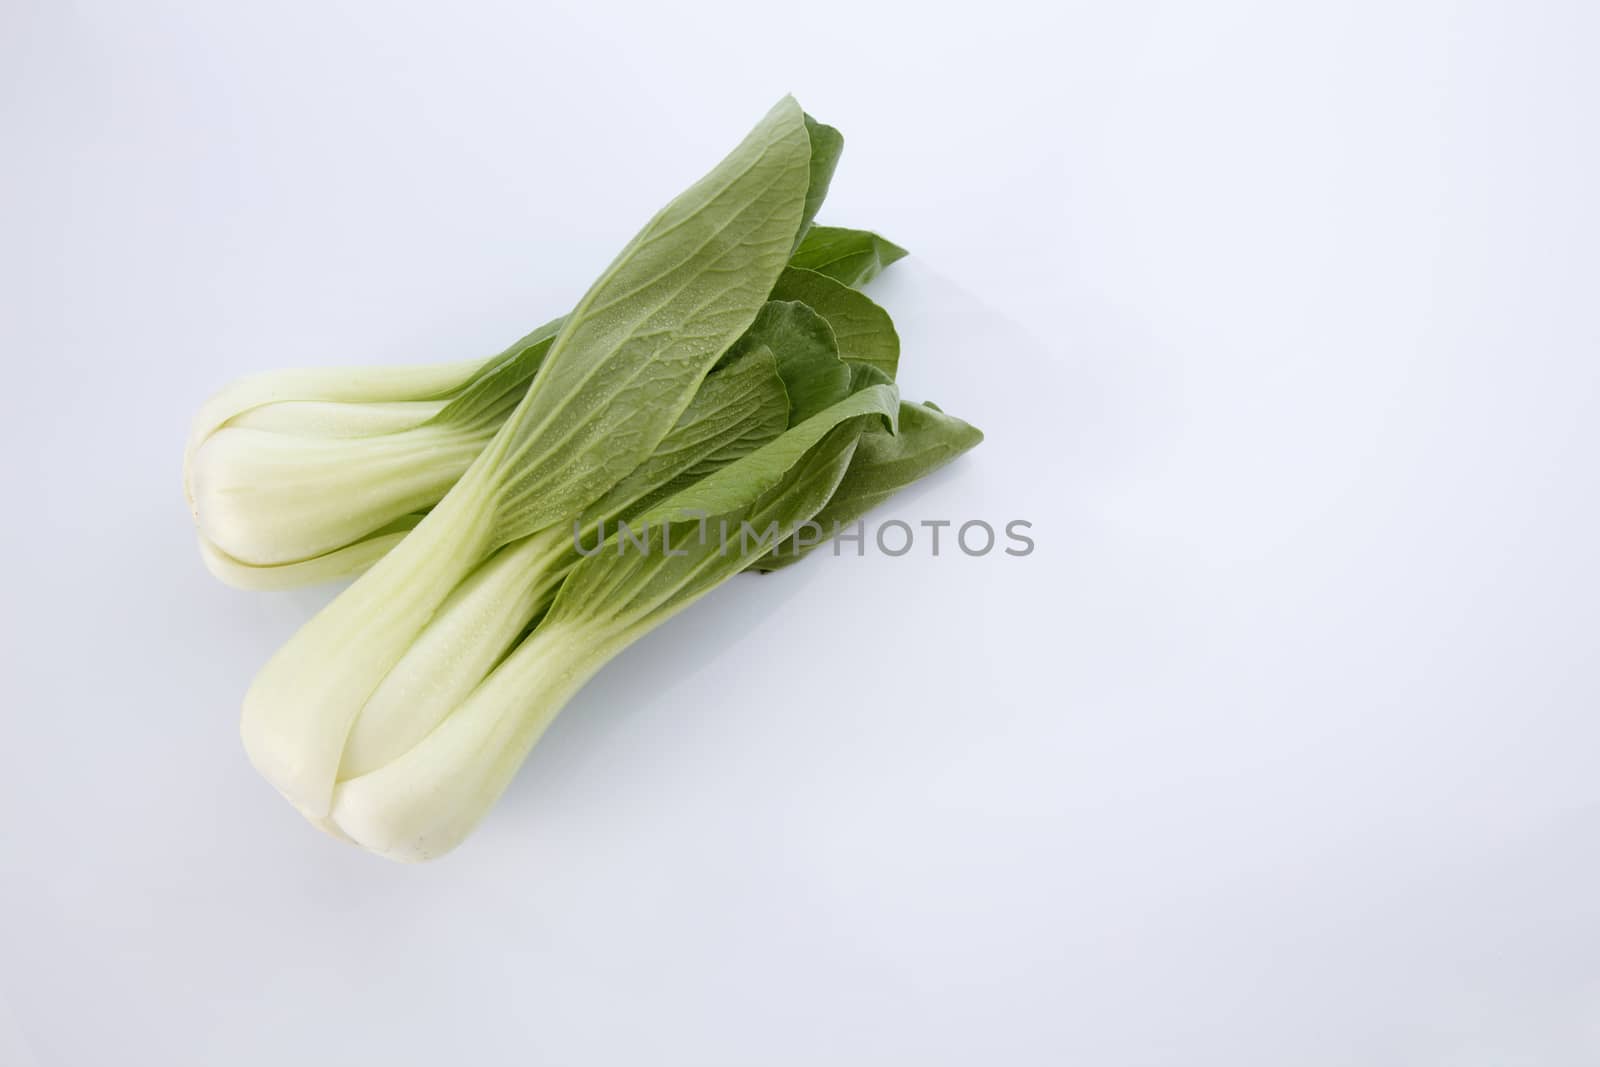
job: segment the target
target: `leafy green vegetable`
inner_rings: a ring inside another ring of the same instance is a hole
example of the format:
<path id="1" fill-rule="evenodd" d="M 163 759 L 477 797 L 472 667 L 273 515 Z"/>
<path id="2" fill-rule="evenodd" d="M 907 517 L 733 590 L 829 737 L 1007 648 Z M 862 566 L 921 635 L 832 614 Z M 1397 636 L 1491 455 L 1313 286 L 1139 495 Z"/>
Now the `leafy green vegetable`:
<path id="1" fill-rule="evenodd" d="M 724 161 L 650 220 L 565 317 L 551 321 L 491 359 L 417 369 L 285 372 L 240 382 L 203 407 L 186 447 L 184 480 L 209 568 L 232 583 L 266 588 L 369 571 L 297 632 L 262 669 L 246 697 L 241 727 L 250 761 L 314 824 L 391 859 L 423 860 L 452 848 L 471 831 L 568 698 L 621 649 L 739 572 L 788 566 L 811 548 L 794 534 L 824 534 L 975 445 L 983 435 L 932 406 L 901 403 L 895 383 L 900 341 L 885 311 L 854 288 L 906 253 L 873 233 L 811 225 L 832 181 L 844 139 L 784 98 Z"/>
<path id="2" fill-rule="evenodd" d="M 906 256 L 906 250 L 872 232 L 835 227 L 813 226 L 807 233 L 791 260 L 791 265 L 825 275 L 848 286 L 860 286 L 874 278 L 890 265 Z"/>
<path id="3" fill-rule="evenodd" d="M 646 460 L 678 421 L 716 361 L 752 323 L 777 281 L 798 236 L 809 184 L 811 151 L 802 112 L 786 97 L 718 167 L 663 209 L 617 257 L 562 324 L 526 394 L 477 459 L 434 509 L 385 557 L 295 634 L 260 672 L 246 697 L 241 729 L 251 761 L 305 816 L 319 821 L 327 818 L 346 740 L 364 705 L 457 587 L 500 545 L 561 528 Z"/>

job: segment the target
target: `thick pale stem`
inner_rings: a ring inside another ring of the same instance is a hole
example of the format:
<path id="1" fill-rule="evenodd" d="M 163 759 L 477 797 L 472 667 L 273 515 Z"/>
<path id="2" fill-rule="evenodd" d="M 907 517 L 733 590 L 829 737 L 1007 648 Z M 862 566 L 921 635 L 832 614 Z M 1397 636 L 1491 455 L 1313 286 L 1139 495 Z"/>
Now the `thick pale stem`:
<path id="1" fill-rule="evenodd" d="M 191 502 L 201 535 L 222 553 L 249 566 L 272 566 L 301 562 L 343 548 L 407 514 L 433 506 L 461 476 L 490 439 L 491 432 L 466 428 L 429 426 L 374 437 L 318 438 L 231 426 L 214 433 L 197 451 L 191 469 Z"/>
<path id="2" fill-rule="evenodd" d="M 367 702 L 349 735 L 339 774 L 341 780 L 372 772 L 414 747 L 473 692 L 549 602 L 567 568 L 559 565 L 572 553 L 568 533 L 555 528 L 500 549 L 455 590 Z"/>
<path id="3" fill-rule="evenodd" d="M 374 772 L 339 783 L 335 790 L 330 820 L 340 833 L 373 852 L 399 861 L 422 861 L 442 854 L 463 841 L 506 787 L 534 745 L 572 696 L 626 643 L 625 639 L 571 623 L 538 628 L 479 688 L 418 745 Z"/>
<path id="4" fill-rule="evenodd" d="M 432 397 L 441 397 L 467 383 L 487 362 L 480 360 L 415 367 L 326 368 L 310 370 L 281 370 L 240 379 L 207 400 L 193 420 L 184 455 L 184 480 L 186 493 L 190 495 L 190 470 L 194 454 L 209 436 L 238 416 L 272 404 L 293 401 L 321 401 L 343 403 L 409 401 Z"/>
<path id="5" fill-rule="evenodd" d="M 456 586 L 482 561 L 491 546 L 493 487 L 483 464 L 474 466 L 451 494 L 388 555 L 291 637 L 259 673 L 245 699 L 241 728 L 247 752 L 257 769 L 309 818 L 327 816 L 344 744 L 361 708 Z"/>
<path id="6" fill-rule="evenodd" d="M 199 542 L 202 559 L 210 573 L 224 583 L 236 588 L 255 591 L 279 591 L 351 578 L 367 570 L 403 539 L 417 520 L 413 519 L 402 528 L 391 528 L 389 532 L 375 534 L 337 550 L 300 562 L 263 566 L 247 564 L 232 558 L 201 536 Z"/>

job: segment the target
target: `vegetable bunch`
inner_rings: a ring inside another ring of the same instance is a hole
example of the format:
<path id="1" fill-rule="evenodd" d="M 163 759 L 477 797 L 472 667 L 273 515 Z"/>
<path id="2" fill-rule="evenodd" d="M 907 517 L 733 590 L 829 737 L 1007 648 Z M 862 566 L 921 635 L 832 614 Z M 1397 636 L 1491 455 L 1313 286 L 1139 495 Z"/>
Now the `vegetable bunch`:
<path id="1" fill-rule="evenodd" d="M 738 572 L 782 567 L 875 503 L 977 444 L 980 432 L 932 406 L 902 402 L 895 383 L 900 344 L 888 315 L 857 288 L 905 252 L 870 232 L 815 226 L 843 141 L 785 97 L 717 167 L 662 209 L 624 249 L 571 310 L 489 359 L 429 367 L 279 372 L 241 381 L 202 408 L 185 451 L 184 480 L 208 568 L 230 585 L 268 589 L 361 575 L 288 641 L 261 670 L 245 699 L 242 732 L 251 762 L 312 823 L 395 860 L 423 860 L 446 852 L 470 833 L 564 703 L 621 649 Z"/>

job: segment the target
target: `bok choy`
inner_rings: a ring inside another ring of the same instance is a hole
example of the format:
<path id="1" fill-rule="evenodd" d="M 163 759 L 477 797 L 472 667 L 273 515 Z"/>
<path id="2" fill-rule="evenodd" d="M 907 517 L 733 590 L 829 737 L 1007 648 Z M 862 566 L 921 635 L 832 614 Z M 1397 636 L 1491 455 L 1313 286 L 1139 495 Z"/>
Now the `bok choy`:
<path id="1" fill-rule="evenodd" d="M 843 139 L 785 97 L 721 163 L 650 220 L 570 310 L 491 358 L 429 367 L 277 372 L 233 384 L 200 410 L 185 448 L 184 483 L 208 568 L 231 585 L 271 589 L 361 574 L 268 660 L 245 696 L 241 728 L 250 761 L 311 823 L 376 853 L 399 860 L 431 859 L 457 845 L 478 823 L 562 705 L 620 650 L 741 571 L 783 568 L 878 502 L 980 442 L 979 431 L 931 406 L 902 401 L 896 382 L 901 345 L 888 313 L 856 289 L 906 253 L 871 232 L 812 225 L 832 180 Z"/>
<path id="2" fill-rule="evenodd" d="M 250 589 L 281 589 L 353 576 L 370 566 L 404 536 L 468 468 L 527 390 L 564 319 L 555 319 L 492 358 L 430 368 L 375 368 L 337 371 L 281 371 L 236 382 L 208 402 L 197 417 L 185 451 L 184 482 L 205 562 L 215 576 L 233 586 Z M 850 355 L 893 369 L 899 346 L 887 314 L 861 292 L 822 280 L 829 299 L 817 300 L 829 329 L 859 345 L 864 322 L 871 342 Z M 791 264 L 825 263 L 843 247 L 897 248 L 867 231 L 814 226 L 791 258 Z M 834 275 L 865 281 L 877 272 L 855 269 Z M 786 274 L 781 291 L 803 292 Z"/>
<path id="3" fill-rule="evenodd" d="M 800 236 L 813 155 L 804 115 L 792 98 L 785 98 L 716 169 L 670 203 L 626 246 L 560 326 L 532 383 L 504 424 L 441 501 L 383 558 L 290 639 L 264 667 L 245 698 L 242 731 L 251 762 L 304 814 L 319 821 L 328 815 L 345 741 L 362 707 L 452 592 L 496 549 L 536 534 L 552 546 L 571 535 L 565 525 L 647 459 L 689 405 L 707 372 L 756 318 Z"/>

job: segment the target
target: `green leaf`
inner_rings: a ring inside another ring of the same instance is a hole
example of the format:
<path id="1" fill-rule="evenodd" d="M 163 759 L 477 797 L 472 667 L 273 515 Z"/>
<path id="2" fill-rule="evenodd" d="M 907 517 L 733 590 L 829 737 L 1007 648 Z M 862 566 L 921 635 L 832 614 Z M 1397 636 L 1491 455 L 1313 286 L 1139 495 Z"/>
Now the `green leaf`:
<path id="1" fill-rule="evenodd" d="M 849 362 L 863 363 L 876 367 L 892 379 L 896 373 L 899 355 L 899 340 L 892 321 L 886 311 L 864 294 L 828 276 L 807 269 L 791 267 L 782 272 L 770 294 L 772 300 L 802 302 L 826 319 L 833 330 L 841 358 Z"/>
<path id="2" fill-rule="evenodd" d="M 564 520 L 593 502 L 645 460 L 675 423 L 718 358 L 753 321 L 787 261 L 801 224 L 810 177 L 810 144 L 802 112 L 793 98 L 784 98 L 720 165 L 667 206 L 635 237 L 579 302 L 559 331 L 526 396 L 485 454 L 500 483 L 495 540 L 502 544 Z"/>
<path id="3" fill-rule="evenodd" d="M 899 432 L 893 436 L 878 433 L 864 434 L 843 480 L 825 507 L 812 518 L 822 539 L 813 544 L 795 544 L 796 538 L 782 543 L 750 569 L 765 572 L 775 570 L 795 562 L 899 490 L 940 468 L 983 441 L 980 430 L 956 418 L 944 414 L 931 404 L 902 403 L 899 412 Z"/>
<path id="4" fill-rule="evenodd" d="M 645 528 L 653 539 L 652 552 L 625 551 L 616 535 L 573 569 L 540 629 L 598 626 L 594 636 L 601 647 L 633 639 L 744 568 L 767 550 L 741 535 L 745 524 L 779 542 L 826 504 L 845 473 L 858 442 L 872 427 L 894 430 L 898 409 L 898 390 L 892 385 L 875 385 L 854 394 L 788 431 L 773 441 L 645 510 L 630 526 Z M 663 535 L 671 553 L 661 547 Z M 529 640 L 540 640 L 539 629 Z"/>
<path id="5" fill-rule="evenodd" d="M 698 511 L 712 517 L 736 512 L 757 497 L 779 485 L 789 468 L 836 426 L 859 419 L 863 428 L 873 425 L 892 434 L 896 429 L 899 407 L 897 386 L 889 384 L 867 387 L 788 430 L 770 444 L 710 474 L 648 510 L 640 519 L 647 522 L 672 521 L 685 511 Z"/>
<path id="6" fill-rule="evenodd" d="M 843 135 L 835 128 L 818 122 L 807 114 L 804 119 L 811 151 L 806 202 L 800 228 L 795 240 L 795 247 L 799 246 L 805 237 L 824 201 L 843 148 Z"/>
<path id="7" fill-rule="evenodd" d="M 872 385 L 889 384 L 894 380 L 876 366 L 858 362 L 849 364 L 851 375 L 849 391 L 853 393 Z"/>
<path id="8" fill-rule="evenodd" d="M 455 424 L 497 426 L 521 401 L 548 352 L 559 330 L 566 320 L 562 317 L 545 324 L 516 342 L 488 363 L 432 420 L 435 424 Z"/>
<path id="9" fill-rule="evenodd" d="M 562 317 L 547 323 L 518 341 L 484 368 L 451 404 L 434 418 L 440 422 L 497 422 L 514 408 L 541 365 L 566 318 Z M 810 149 L 805 200 L 793 263 L 808 267 L 810 262 L 801 262 L 799 248 L 806 241 L 807 234 L 826 197 L 845 142 L 840 131 L 804 113 L 803 118 Z M 821 231 L 834 235 L 860 234 L 875 241 L 882 240 L 864 232 L 823 227 Z M 905 252 L 895 248 L 897 259 Z M 882 241 L 888 249 L 896 247 Z"/>
<path id="10" fill-rule="evenodd" d="M 682 484 L 748 454 L 780 436 L 788 426 L 789 396 L 774 353 L 764 346 L 744 354 L 709 376 L 674 428 L 645 461 L 586 511 L 580 522 L 585 531 L 601 520 L 613 520 L 649 505 Z"/>
<path id="11" fill-rule="evenodd" d="M 906 250 L 870 231 L 836 227 L 812 226 L 791 258 L 791 265 L 821 273 L 848 286 L 857 287 L 871 280 L 891 264 L 905 257 Z"/>
<path id="12" fill-rule="evenodd" d="M 789 396 L 789 424 L 796 424 L 827 408 L 850 394 L 851 368 L 842 361 L 831 325 L 807 305 L 794 301 L 768 301 L 750 328 L 724 358 L 732 359 L 759 347 L 771 349 Z"/>

